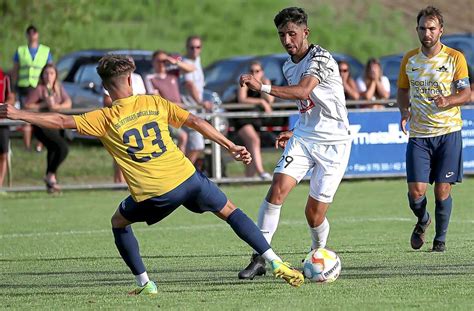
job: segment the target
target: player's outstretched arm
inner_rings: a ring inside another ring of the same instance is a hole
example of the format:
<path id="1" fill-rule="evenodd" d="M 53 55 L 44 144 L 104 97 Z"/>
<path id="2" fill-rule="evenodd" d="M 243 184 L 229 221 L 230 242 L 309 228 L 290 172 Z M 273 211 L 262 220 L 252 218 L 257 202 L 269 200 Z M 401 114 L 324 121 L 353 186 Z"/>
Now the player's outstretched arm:
<path id="1" fill-rule="evenodd" d="M 188 117 L 184 123 L 184 125 L 193 129 L 197 131 L 207 138 L 217 143 L 223 147 L 232 155 L 235 160 L 244 162 L 246 164 L 250 164 L 252 159 L 250 154 L 245 147 L 236 145 L 220 133 L 214 127 L 204 120 L 190 113 Z"/>
<path id="2" fill-rule="evenodd" d="M 407 134 L 406 125 L 410 117 L 409 104 L 409 89 L 403 88 L 398 88 L 397 93 L 397 104 L 400 111 L 401 115 L 400 125 L 401 129 L 405 135 Z"/>
<path id="3" fill-rule="evenodd" d="M 297 85 L 285 86 L 271 86 L 271 90 L 267 93 L 273 96 L 278 97 L 282 99 L 295 100 L 308 100 L 313 89 L 319 84 L 319 80 L 315 77 L 310 75 L 303 77 Z M 241 86 L 245 85 L 251 89 L 255 91 L 262 91 L 262 83 L 255 79 L 256 78 L 249 74 L 245 74 L 240 77 L 240 84 Z"/>
<path id="4" fill-rule="evenodd" d="M 13 120 L 22 120 L 29 123 L 36 125 L 40 127 L 56 129 L 76 129 L 76 124 L 72 116 L 55 113 L 39 113 L 16 109 L 13 105 L 1 104 L 0 107 L 0 118 L 7 118 Z"/>

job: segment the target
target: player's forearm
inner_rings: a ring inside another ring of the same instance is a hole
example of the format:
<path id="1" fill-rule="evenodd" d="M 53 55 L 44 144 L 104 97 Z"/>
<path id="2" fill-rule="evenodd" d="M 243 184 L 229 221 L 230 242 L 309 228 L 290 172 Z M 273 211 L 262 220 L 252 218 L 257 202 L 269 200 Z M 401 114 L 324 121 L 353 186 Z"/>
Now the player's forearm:
<path id="1" fill-rule="evenodd" d="M 310 90 L 300 85 L 288 86 L 273 86 L 272 84 L 271 90 L 269 94 L 273 96 L 278 97 L 282 99 L 295 100 L 305 100 L 309 99 L 312 89 Z"/>
<path id="2" fill-rule="evenodd" d="M 471 95 L 471 91 L 470 87 L 468 87 L 463 89 L 457 93 L 446 97 L 449 103 L 448 107 L 454 107 L 461 106 L 469 102 L 470 100 Z"/>
<path id="3" fill-rule="evenodd" d="M 399 88 L 397 92 L 397 104 L 399 109 L 402 114 L 409 111 L 409 102 L 408 89 L 401 89 Z"/>
<path id="4" fill-rule="evenodd" d="M 191 114 L 190 114 L 184 125 L 185 125 L 197 131 L 207 138 L 217 143 L 228 150 L 234 145 L 234 144 L 214 128 L 214 127 L 204 120 Z"/>
<path id="5" fill-rule="evenodd" d="M 73 120 L 72 116 L 65 115 L 57 113 L 39 113 L 21 110 L 18 110 L 14 115 L 10 117 L 11 119 L 22 120 L 29 123 L 36 125 L 40 127 L 55 129 L 60 129 L 75 128 L 75 123 Z"/>

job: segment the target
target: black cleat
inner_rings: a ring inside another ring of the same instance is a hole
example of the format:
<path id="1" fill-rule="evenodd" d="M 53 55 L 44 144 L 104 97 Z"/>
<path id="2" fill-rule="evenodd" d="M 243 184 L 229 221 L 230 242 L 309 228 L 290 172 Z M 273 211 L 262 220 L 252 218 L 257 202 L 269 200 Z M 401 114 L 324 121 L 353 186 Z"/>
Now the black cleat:
<path id="1" fill-rule="evenodd" d="M 266 273 L 266 264 L 265 259 L 261 256 L 257 254 L 253 254 L 250 263 L 246 268 L 239 272 L 238 277 L 240 279 L 248 279 L 253 280 L 255 276 L 259 276 L 267 274 Z"/>
<path id="2" fill-rule="evenodd" d="M 445 242 L 436 240 L 433 241 L 433 246 L 431 250 L 433 252 L 445 252 L 446 250 Z"/>
<path id="3" fill-rule="evenodd" d="M 423 225 L 418 222 L 415 226 L 411 236 L 411 247 L 416 250 L 421 248 L 423 245 L 425 241 L 425 232 L 431 222 L 431 218 L 429 215 L 428 221 Z"/>

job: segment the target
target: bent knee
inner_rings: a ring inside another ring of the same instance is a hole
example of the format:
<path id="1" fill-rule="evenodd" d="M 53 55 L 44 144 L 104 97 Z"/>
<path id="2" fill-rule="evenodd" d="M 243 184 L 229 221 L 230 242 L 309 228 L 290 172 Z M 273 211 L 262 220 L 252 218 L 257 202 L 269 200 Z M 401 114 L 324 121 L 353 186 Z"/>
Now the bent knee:
<path id="1" fill-rule="evenodd" d="M 122 216 L 118 209 L 111 218 L 111 224 L 113 228 L 123 228 L 130 224 L 130 223 L 127 219 Z"/>

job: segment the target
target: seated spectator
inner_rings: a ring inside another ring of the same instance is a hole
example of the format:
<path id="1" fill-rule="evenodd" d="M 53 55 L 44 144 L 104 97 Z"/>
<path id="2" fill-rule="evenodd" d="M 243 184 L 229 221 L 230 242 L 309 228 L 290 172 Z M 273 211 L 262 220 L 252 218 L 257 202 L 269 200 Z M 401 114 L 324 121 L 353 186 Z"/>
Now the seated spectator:
<path id="1" fill-rule="evenodd" d="M 185 105 L 182 102 L 179 86 L 179 79 L 180 73 L 186 73 L 194 71 L 195 67 L 191 63 L 182 62 L 180 58 L 175 58 L 167 54 L 166 52 L 158 50 L 152 54 L 152 62 L 154 70 L 154 73 L 147 75 L 145 79 L 145 83 L 148 94 L 158 95 L 176 104 L 182 108 L 186 109 Z M 184 153 L 186 153 L 187 138 L 187 133 L 182 129 L 172 129 L 171 134 L 177 138 L 179 149 Z"/>
<path id="2" fill-rule="evenodd" d="M 131 75 L 131 83 L 133 95 L 141 95 L 146 94 L 146 89 L 141 75 L 133 72 Z M 124 177 L 119 167 L 115 161 L 113 161 L 114 175 L 114 183 L 125 183 Z M 103 103 L 104 107 L 112 107 L 112 100 L 107 90 L 104 88 L 104 92 Z M 128 58 L 134 65 L 134 59 L 130 56 Z"/>
<path id="3" fill-rule="evenodd" d="M 356 83 L 360 94 L 360 98 L 368 100 L 387 99 L 390 97 L 390 82 L 388 78 L 383 75 L 382 68 L 379 61 L 375 58 L 371 58 L 367 63 L 362 77 L 357 78 Z M 384 105 L 380 104 L 376 104 L 372 105 L 362 105 L 361 108 L 367 108 L 380 109 L 384 108 Z"/>
<path id="4" fill-rule="evenodd" d="M 343 60 L 342 60 L 338 62 L 339 70 L 341 77 L 343 85 L 345 97 L 348 100 L 358 100 L 360 97 L 359 91 L 356 84 L 355 80 L 351 77 L 350 67 L 349 63 Z"/>
<path id="5" fill-rule="evenodd" d="M 57 79 L 57 70 L 55 66 L 51 64 L 47 64 L 41 71 L 39 83 L 37 87 L 31 91 L 26 99 L 25 109 L 43 112 L 53 112 L 66 109 L 70 109 L 72 106 L 71 100 L 64 88 Z M 60 165 L 65 159 L 68 153 L 68 146 L 60 131 L 56 130 L 33 126 L 33 130 L 34 134 L 39 141 L 43 143 L 47 150 L 47 167 L 44 179 L 48 193 L 55 193 L 61 190 L 58 184 L 56 173 Z"/>
<path id="6" fill-rule="evenodd" d="M 245 173 L 246 177 L 252 177 L 257 173 L 259 177 L 265 180 L 271 180 L 271 175 L 264 171 L 261 153 L 261 144 L 259 134 L 258 132 L 262 124 L 261 118 L 235 118 L 233 121 L 233 126 L 246 147 L 252 155 L 253 160 L 251 164 L 245 166 Z M 250 104 L 257 105 L 252 109 L 246 109 L 246 111 L 264 111 L 268 113 L 272 112 L 271 104 L 274 102 L 274 97 L 266 93 L 253 91 L 244 85 L 238 89 L 238 102 L 244 104 Z M 271 84 L 271 81 L 265 77 L 262 65 L 257 61 L 252 61 L 250 65 L 250 73 L 263 84 Z"/>
<path id="7" fill-rule="evenodd" d="M 3 183 L 7 170 L 7 166 L 9 147 L 9 126 L 0 126 L 0 188 L 2 187 Z M 0 104 L 7 104 L 14 105 L 15 99 L 15 95 L 11 91 L 10 78 L 0 69 Z"/>

